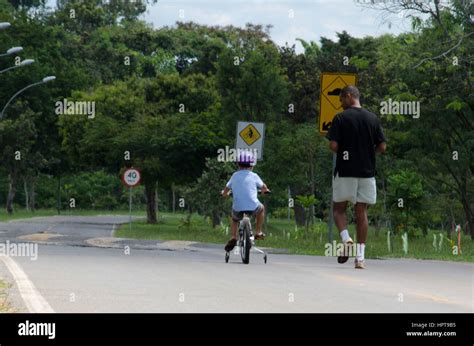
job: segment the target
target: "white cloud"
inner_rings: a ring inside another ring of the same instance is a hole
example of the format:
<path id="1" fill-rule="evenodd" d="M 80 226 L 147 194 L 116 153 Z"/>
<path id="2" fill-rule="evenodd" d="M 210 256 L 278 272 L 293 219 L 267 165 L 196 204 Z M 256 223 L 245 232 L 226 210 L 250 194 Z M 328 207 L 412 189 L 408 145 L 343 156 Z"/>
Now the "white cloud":
<path id="1" fill-rule="evenodd" d="M 352 36 L 361 37 L 369 35 L 374 36 L 389 32 L 396 34 L 409 29 L 406 25 L 398 25 L 403 21 L 395 16 L 391 17 L 396 24 L 390 29 L 381 19 L 380 12 L 360 7 L 350 0 L 229 0 L 225 1 L 213 0 L 160 0 L 157 4 L 151 7 L 144 19 L 158 27 L 166 25 L 174 25 L 176 21 L 192 21 L 205 25 L 226 25 L 243 26 L 247 23 L 267 25 L 273 25 L 271 32 L 272 39 L 279 45 L 284 45 L 287 41 L 290 45 L 296 42 L 295 38 L 302 38 L 308 41 L 318 41 L 322 36 L 332 39 L 336 39 L 336 33 L 345 30 Z M 184 10 L 184 19 L 179 17 L 179 9 Z M 289 18 L 290 10 L 293 10 L 294 18 Z M 301 46 L 297 43 L 297 49 L 301 51 Z"/>

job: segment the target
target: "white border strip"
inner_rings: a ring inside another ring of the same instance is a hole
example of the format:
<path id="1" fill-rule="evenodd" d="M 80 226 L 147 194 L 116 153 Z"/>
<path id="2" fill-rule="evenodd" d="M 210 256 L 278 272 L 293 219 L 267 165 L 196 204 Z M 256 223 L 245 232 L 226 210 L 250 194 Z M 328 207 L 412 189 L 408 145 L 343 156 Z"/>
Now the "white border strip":
<path id="1" fill-rule="evenodd" d="M 26 306 L 30 313 L 53 313 L 55 312 L 48 303 L 39 292 L 23 270 L 21 268 L 10 256 L 0 256 L 0 258 L 5 264 L 14 278 L 22 298 Z"/>

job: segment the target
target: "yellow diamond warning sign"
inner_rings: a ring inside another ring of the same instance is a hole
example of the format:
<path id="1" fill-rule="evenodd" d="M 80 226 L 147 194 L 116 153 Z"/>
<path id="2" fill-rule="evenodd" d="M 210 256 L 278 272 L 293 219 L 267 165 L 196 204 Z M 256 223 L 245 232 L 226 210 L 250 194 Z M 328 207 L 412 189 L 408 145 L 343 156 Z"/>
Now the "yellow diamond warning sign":
<path id="1" fill-rule="evenodd" d="M 319 133 L 324 134 L 328 132 L 335 114 L 342 112 L 343 110 L 339 97 L 341 90 L 348 85 L 356 85 L 356 74 L 336 73 L 321 73 L 321 85 L 320 106 Z"/>
<path id="2" fill-rule="evenodd" d="M 235 148 L 242 150 L 248 150 L 255 154 L 258 160 L 263 160 L 263 145 L 265 134 L 265 124 L 263 123 L 254 122 L 238 121 L 236 131 L 236 141 Z"/>
<path id="3" fill-rule="evenodd" d="M 248 124 L 244 129 L 239 132 L 239 135 L 247 145 L 251 145 L 257 141 L 261 138 L 261 135 L 257 129 L 253 124 Z"/>
<path id="4" fill-rule="evenodd" d="M 346 86 L 349 85 L 340 77 L 342 76 L 337 76 L 323 91 L 323 95 L 325 98 L 331 105 L 335 110 L 341 110 L 342 112 L 342 109 L 339 98 L 340 91 Z"/>

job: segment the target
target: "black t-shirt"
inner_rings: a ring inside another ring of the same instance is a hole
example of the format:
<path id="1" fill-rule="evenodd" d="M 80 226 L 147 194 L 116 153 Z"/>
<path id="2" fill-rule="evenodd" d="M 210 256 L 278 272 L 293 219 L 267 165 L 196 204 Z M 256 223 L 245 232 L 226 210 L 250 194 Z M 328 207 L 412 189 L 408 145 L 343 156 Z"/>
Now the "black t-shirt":
<path id="1" fill-rule="evenodd" d="M 351 107 L 336 115 L 333 120 L 327 138 L 338 143 L 338 147 L 335 176 L 337 172 L 340 177 L 357 177 L 366 178 L 375 176 L 375 146 L 386 141 L 380 122 L 376 115 L 362 108 Z"/>

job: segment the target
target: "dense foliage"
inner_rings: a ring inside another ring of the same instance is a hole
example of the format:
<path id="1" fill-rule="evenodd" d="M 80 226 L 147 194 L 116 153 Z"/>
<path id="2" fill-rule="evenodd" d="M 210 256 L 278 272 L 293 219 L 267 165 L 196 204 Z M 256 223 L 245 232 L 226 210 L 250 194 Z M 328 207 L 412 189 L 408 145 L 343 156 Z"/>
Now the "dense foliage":
<path id="1" fill-rule="evenodd" d="M 388 140 L 388 154 L 378 158 L 377 178 L 379 203 L 369 213 L 375 226 L 405 229 L 450 228 L 452 222 L 461 223 L 474 239 L 474 135 L 472 58 L 474 51 L 474 37 L 468 2 L 453 0 L 444 8 L 436 2 L 426 2 L 419 9 L 402 0 L 392 11 L 411 10 L 413 29 L 408 34 L 355 38 L 346 32 L 339 33 L 336 42 L 323 37 L 319 42 L 299 40 L 306 51 L 298 55 L 294 46 L 278 47 L 270 38 L 270 28 L 249 24 L 245 27 L 211 27 L 190 23 L 155 29 L 138 19 L 151 2 L 106 2 L 99 0 L 61 0 L 54 10 L 46 8 L 44 1 L 0 1 L 0 21 L 9 21 L 13 26 L 0 32 L 1 52 L 18 45 L 25 47 L 20 59 L 33 58 L 36 63 L 1 74 L 0 93 L 5 103 L 18 89 L 53 74 L 58 78 L 47 85 L 30 89 L 14 101 L 0 122 L 0 201 L 11 214 L 18 204 L 30 208 L 67 207 L 70 198 L 74 197 L 78 208 L 123 208 L 127 202 L 127 192 L 120 182 L 120 174 L 128 165 L 140 168 L 144 176 L 137 203 L 146 203 L 149 223 L 157 222 L 156 210 L 174 210 L 180 197 L 186 199 L 186 208 L 211 217 L 216 226 L 229 205 L 218 200 L 218 194 L 233 167 L 216 161 L 217 149 L 234 146 L 236 120 L 266 122 L 264 158 L 255 169 L 275 193 L 267 202 L 271 210 L 282 211 L 294 199 L 294 214 L 298 224 L 308 226 L 308 214 L 323 219 L 328 218 L 331 180 L 331 156 L 326 139 L 318 134 L 320 72 L 356 72 L 364 106 L 380 115 Z M 95 102 L 95 116 L 57 114 L 55 103 L 64 99 Z M 419 117 L 380 113 L 381 101 L 420 101 Z M 14 65 L 15 56 L 0 57 L 0 70 Z"/>

